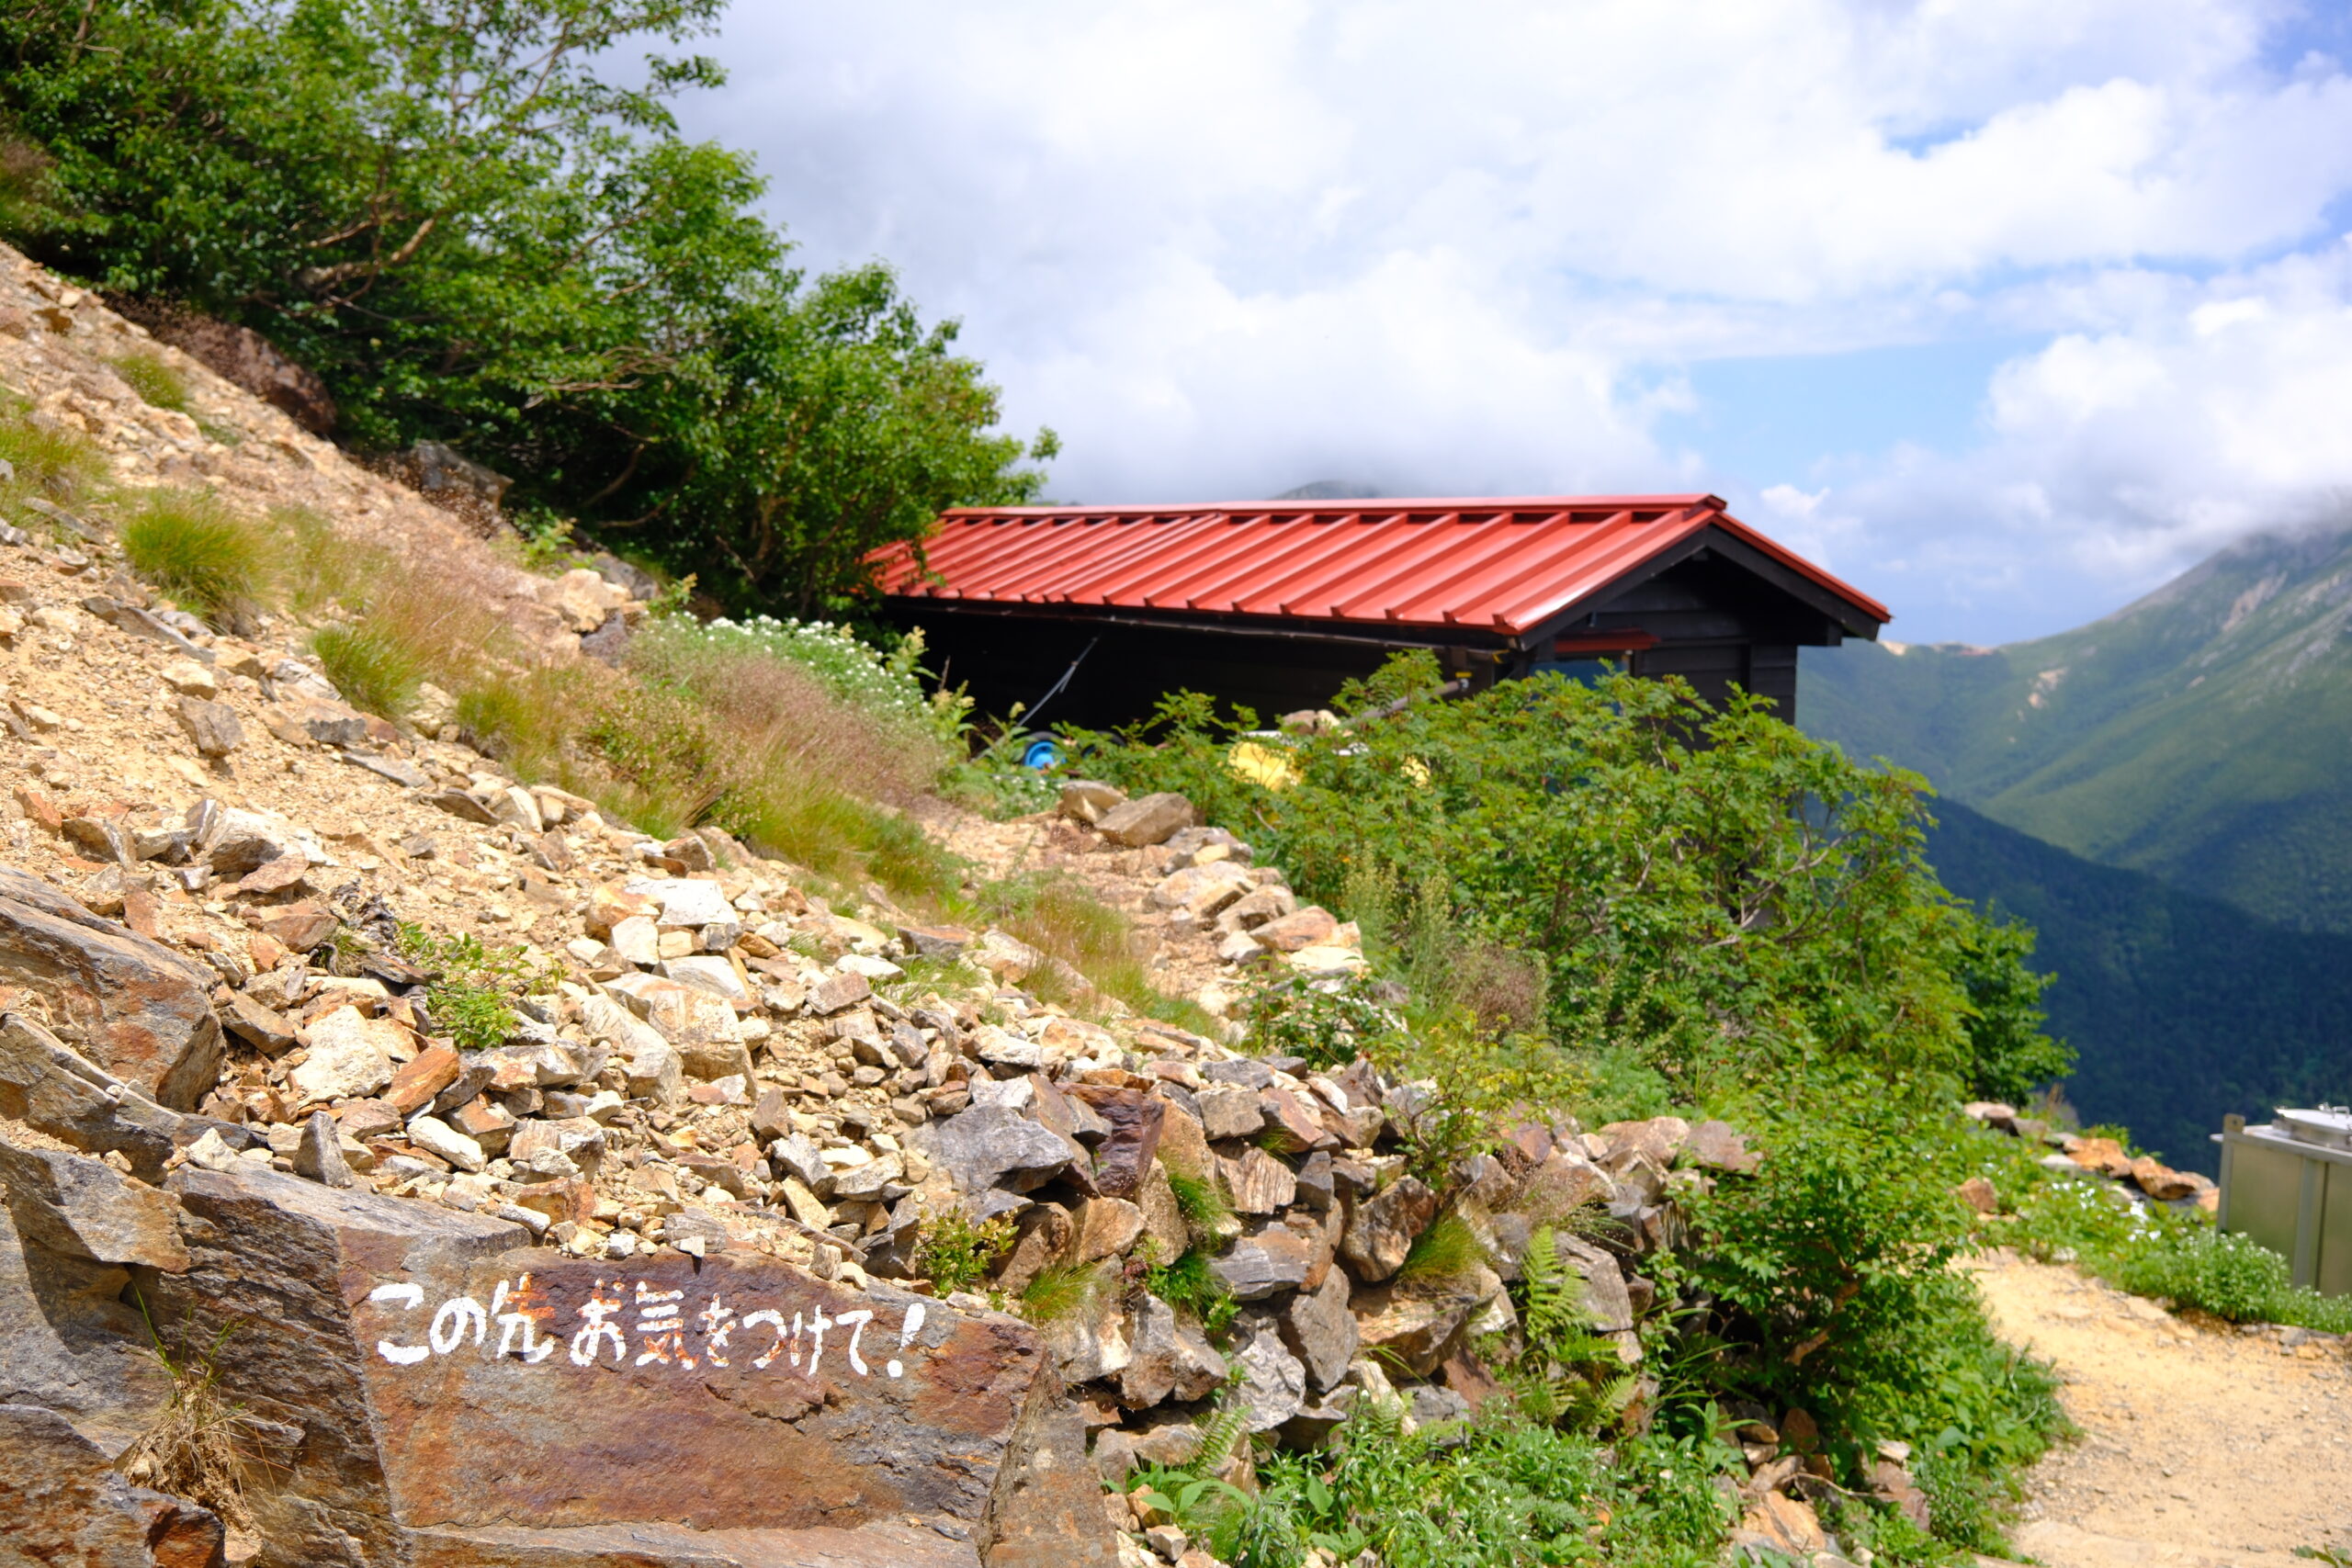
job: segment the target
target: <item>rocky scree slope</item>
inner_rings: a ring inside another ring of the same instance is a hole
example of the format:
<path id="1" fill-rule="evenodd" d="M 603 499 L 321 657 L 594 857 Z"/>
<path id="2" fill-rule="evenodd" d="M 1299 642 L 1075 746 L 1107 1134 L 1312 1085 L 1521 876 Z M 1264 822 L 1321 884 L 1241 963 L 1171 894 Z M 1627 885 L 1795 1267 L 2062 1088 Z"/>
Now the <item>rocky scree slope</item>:
<path id="1" fill-rule="evenodd" d="M 1535 1232 L 1582 1212 L 1611 1216 L 1606 1245 L 1561 1236 L 1600 1330 L 1638 1368 L 1647 1258 L 1679 1232 L 1678 1196 L 1751 1157 L 1721 1124 L 1527 1125 L 1470 1159 L 1411 1158 L 1442 1111 L 1432 1085 L 1391 1083 L 1365 1061 L 1317 1070 L 1130 1014 L 1006 932 L 937 927 L 874 890 L 833 903 L 809 876 L 710 830 L 658 841 L 470 750 L 429 703 L 401 728 L 347 706 L 286 625 L 239 639 L 177 613 L 122 570 L 106 512 L 44 502 L 0 534 L 0 1508 L 11 1546 L 37 1559 L 134 1563 L 1125 1563 L 1207 1555 L 1105 1484 L 1149 1462 L 1248 1473 L 1247 1434 L 1313 1445 L 1373 1400 L 1413 1421 L 1459 1417 L 1494 1388 L 1471 1337 L 1511 1330 L 1510 1282 Z M 106 364 L 141 334 L 90 300 L 0 255 L 0 386 L 105 451 L 116 487 L 201 480 L 237 506 L 301 501 L 363 544 L 492 585 L 548 658 L 642 612 L 617 583 L 533 580 L 449 520 L 188 363 L 198 422 L 141 402 Z M 1139 918 L 1160 984 L 1222 1008 L 1259 967 L 1329 980 L 1363 967 L 1353 933 L 1178 799 L 1074 785 L 1057 815 L 1000 827 L 931 809 L 933 827 L 986 865 L 1059 866 Z M 1808 1530 L 1807 1473 L 1754 1411 L 1749 1535 Z M 1442 1222 L 1471 1230 L 1481 1261 L 1414 1268 L 1414 1244 Z M 1893 1460 L 1887 1495 L 1920 1505 Z"/>

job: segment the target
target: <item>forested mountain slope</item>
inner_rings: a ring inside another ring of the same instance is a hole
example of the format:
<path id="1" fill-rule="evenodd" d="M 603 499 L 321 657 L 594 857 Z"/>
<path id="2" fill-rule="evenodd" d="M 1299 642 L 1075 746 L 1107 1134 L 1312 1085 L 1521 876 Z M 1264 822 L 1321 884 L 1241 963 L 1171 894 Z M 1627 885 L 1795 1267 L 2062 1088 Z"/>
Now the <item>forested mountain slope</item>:
<path id="1" fill-rule="evenodd" d="M 2352 611 L 2352 531 L 2343 526 L 2250 539 L 2222 552 L 2154 593 L 2098 622 L 2059 636 L 1993 649 L 1860 644 L 1805 654 L 1804 728 L 1861 756 L 1882 755 L 1925 773 L 1943 791 L 1996 820 L 2098 862 L 2146 872 L 2175 886 L 2229 901 L 2277 924 L 2306 931 L 2352 931 L 2352 658 L 2343 636 Z"/>
<path id="2" fill-rule="evenodd" d="M 2142 873 L 2098 865 L 2003 826 L 1949 798 L 1939 802 L 1929 855 L 1949 888 L 2030 921 L 2041 934 L 2033 964 L 2058 976 L 2045 996 L 2052 1032 L 2074 1043 L 2080 1060 L 2065 1091 L 2086 1122 L 2120 1122 L 2171 1163 L 2212 1173 L 2217 1162 L 2208 1137 L 2229 1111 L 2266 1117 L 2277 1106 L 2352 1097 L 2352 937 L 2288 930 L 2256 919 L 2228 904 L 2172 888 Z"/>

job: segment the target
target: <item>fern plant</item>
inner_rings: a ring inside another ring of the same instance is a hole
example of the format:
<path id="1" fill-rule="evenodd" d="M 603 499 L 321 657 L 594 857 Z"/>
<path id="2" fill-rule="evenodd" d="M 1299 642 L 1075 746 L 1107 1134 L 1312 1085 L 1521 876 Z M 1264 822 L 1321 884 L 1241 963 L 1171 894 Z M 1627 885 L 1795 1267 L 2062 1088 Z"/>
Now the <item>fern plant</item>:
<path id="1" fill-rule="evenodd" d="M 1532 1237 L 1521 1263 L 1519 1312 L 1525 1346 L 1514 1370 L 1519 1406 L 1530 1417 L 1550 1425 L 1596 1428 L 1617 1417 L 1634 1395 L 1639 1379 L 1621 1363 L 1613 1342 L 1594 1331 L 1585 1280 L 1562 1258 L 1555 1230 L 1545 1225 Z"/>
<path id="2" fill-rule="evenodd" d="M 1184 1467 L 1147 1466 L 1133 1475 L 1128 1491 L 1148 1508 L 1167 1515 L 1190 1536 L 1207 1544 L 1218 1559 L 1231 1562 L 1238 1537 L 1248 1522 L 1252 1501 L 1250 1494 L 1216 1474 L 1246 1432 L 1247 1410 L 1237 1404 L 1219 1412 L 1209 1421 L 1193 1461 Z"/>

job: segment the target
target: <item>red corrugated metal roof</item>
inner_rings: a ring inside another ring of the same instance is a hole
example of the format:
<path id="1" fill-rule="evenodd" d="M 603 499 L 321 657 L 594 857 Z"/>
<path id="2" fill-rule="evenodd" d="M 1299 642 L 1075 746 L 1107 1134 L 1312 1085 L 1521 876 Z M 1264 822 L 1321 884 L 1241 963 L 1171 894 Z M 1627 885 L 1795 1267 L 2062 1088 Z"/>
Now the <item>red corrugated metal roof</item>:
<path id="1" fill-rule="evenodd" d="M 1190 506 L 1037 507 L 949 510 L 918 561 L 910 546 L 895 546 L 876 555 L 883 589 L 890 595 L 1005 604 L 1100 606 L 1175 614 L 1260 615 L 1433 627 L 1464 626 L 1518 636 L 1539 626 L 1661 553 L 1712 527 L 1764 554 L 1882 624 L 1892 618 L 1882 604 L 1728 515 L 1720 498 L 1704 495 L 1262 502 Z"/>

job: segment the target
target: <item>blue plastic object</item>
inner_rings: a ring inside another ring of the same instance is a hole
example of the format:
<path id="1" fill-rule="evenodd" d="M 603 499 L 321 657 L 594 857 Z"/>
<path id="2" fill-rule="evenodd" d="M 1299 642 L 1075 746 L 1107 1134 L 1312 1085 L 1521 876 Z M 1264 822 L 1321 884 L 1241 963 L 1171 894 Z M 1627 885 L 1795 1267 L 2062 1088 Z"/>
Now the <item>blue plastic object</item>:
<path id="1" fill-rule="evenodd" d="M 1022 765 L 1032 769 L 1044 770 L 1058 766 L 1062 760 L 1062 752 L 1057 741 L 1048 736 L 1034 739 L 1024 747 L 1022 756 Z"/>

